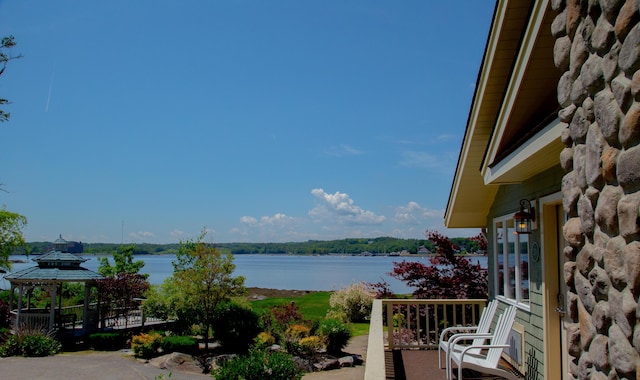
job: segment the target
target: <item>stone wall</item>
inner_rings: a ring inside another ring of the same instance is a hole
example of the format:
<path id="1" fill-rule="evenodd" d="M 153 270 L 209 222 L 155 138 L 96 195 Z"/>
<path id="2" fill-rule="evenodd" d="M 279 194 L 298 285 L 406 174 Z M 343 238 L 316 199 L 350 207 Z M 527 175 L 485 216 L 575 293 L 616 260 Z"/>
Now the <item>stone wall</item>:
<path id="1" fill-rule="evenodd" d="M 565 147 L 559 158 L 565 173 L 562 184 L 564 210 L 569 218 L 563 229 L 565 238 L 569 244 L 564 253 L 568 259 L 564 269 L 564 279 L 568 287 L 568 335 L 569 353 L 572 357 L 570 372 L 577 379 L 602 379 L 637 378 L 640 374 L 640 229 L 639 221 L 640 191 L 640 70 L 640 25 L 639 0 L 551 0 L 551 6 L 557 13 L 551 32 L 555 38 L 554 63 L 563 73 L 558 85 L 559 118 L 569 125 L 562 136 Z"/>

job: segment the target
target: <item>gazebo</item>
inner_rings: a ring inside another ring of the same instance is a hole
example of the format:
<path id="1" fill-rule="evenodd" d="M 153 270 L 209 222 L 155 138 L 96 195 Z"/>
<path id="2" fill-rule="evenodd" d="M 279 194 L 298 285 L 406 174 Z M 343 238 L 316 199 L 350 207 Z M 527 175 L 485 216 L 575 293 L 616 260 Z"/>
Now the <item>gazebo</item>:
<path id="1" fill-rule="evenodd" d="M 24 327 L 31 327 L 42 328 L 49 331 L 59 330 L 67 326 L 75 330 L 80 307 L 63 311 L 62 305 L 62 285 L 66 282 L 80 282 L 85 284 L 84 300 L 82 307 L 82 327 L 79 334 L 85 335 L 97 329 L 98 323 L 98 311 L 90 309 L 90 290 L 97 280 L 102 279 L 102 275 L 82 267 L 80 265 L 87 260 L 76 254 L 67 252 L 67 242 L 61 237 L 54 242 L 54 249 L 32 260 L 38 265 L 5 275 L 5 279 L 9 281 L 11 285 L 9 305 L 11 309 L 12 326 L 14 330 Z M 50 297 L 50 307 L 43 309 L 32 309 L 29 300 L 31 293 L 36 288 L 40 288 L 49 293 Z M 18 289 L 18 300 L 17 309 L 13 309 L 15 289 Z M 25 309 L 25 299 L 27 305 Z"/>

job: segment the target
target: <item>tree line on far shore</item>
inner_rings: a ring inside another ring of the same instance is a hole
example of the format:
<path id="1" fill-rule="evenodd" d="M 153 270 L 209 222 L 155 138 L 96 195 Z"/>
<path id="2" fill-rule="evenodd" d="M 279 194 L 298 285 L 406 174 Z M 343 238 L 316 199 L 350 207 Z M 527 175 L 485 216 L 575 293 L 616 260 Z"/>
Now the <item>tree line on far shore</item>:
<path id="1" fill-rule="evenodd" d="M 241 242 L 227 243 L 217 243 L 211 244 L 223 253 L 240 254 L 288 254 L 311 255 L 342 254 L 355 255 L 399 253 L 403 251 L 413 254 L 429 252 L 434 252 L 435 248 L 433 242 L 425 239 L 403 239 L 388 237 L 379 237 L 377 238 L 351 238 L 325 241 L 311 240 L 304 242 L 264 243 L 245 243 Z M 162 244 L 138 243 L 133 245 L 133 255 L 166 254 L 176 254 L 181 244 Z M 84 254 L 110 254 L 120 248 L 123 244 L 113 243 L 82 243 Z M 476 240 L 472 238 L 450 238 L 459 253 L 477 253 L 480 249 Z M 53 242 L 28 242 L 24 251 L 18 253 L 41 254 L 46 252 L 53 248 Z"/>

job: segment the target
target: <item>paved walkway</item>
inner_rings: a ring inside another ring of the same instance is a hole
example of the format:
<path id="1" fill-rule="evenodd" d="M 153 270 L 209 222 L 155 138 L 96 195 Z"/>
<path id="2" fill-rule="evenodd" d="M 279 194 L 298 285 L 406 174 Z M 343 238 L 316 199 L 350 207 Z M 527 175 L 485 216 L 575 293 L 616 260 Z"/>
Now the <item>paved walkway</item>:
<path id="1" fill-rule="evenodd" d="M 172 371 L 169 379 L 169 371 L 157 368 L 147 363 L 136 359 L 129 354 L 122 352 L 81 351 L 40 358 L 28 358 L 18 357 L 0 358 L 0 378 L 5 379 L 63 380 L 74 379 L 109 380 L 153 380 L 168 379 L 172 380 L 211 379 L 210 375 L 177 371 Z M 364 365 L 355 367 L 304 375 L 303 380 L 362 380 L 364 376 Z M 366 352 L 367 336 L 353 338 L 345 349 L 345 352 L 364 355 Z"/>

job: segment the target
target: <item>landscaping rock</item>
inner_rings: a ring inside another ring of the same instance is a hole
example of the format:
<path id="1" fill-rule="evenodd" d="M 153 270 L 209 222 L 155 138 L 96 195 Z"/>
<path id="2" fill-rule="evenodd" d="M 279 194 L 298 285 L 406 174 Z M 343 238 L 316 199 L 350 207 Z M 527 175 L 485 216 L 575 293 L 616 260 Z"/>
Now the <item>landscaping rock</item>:
<path id="1" fill-rule="evenodd" d="M 177 371 L 193 373 L 203 373 L 203 370 L 199 362 L 190 355 L 175 352 L 170 354 L 165 355 L 149 360 L 149 364 L 153 365 L 154 367 L 171 371 Z"/>

